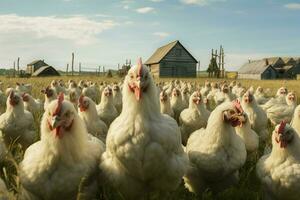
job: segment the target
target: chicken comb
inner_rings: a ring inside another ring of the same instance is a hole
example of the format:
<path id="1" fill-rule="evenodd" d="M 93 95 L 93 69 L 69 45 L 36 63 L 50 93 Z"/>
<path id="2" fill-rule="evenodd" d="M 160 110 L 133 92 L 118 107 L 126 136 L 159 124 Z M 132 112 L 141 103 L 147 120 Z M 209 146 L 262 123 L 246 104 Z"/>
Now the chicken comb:
<path id="1" fill-rule="evenodd" d="M 286 121 L 282 121 L 279 126 L 278 131 L 279 134 L 283 134 L 284 132 L 284 130 L 286 126 L 287 122 Z"/>
<path id="2" fill-rule="evenodd" d="M 239 113 L 243 113 L 244 112 L 239 100 L 237 98 L 234 102 L 233 100 L 233 104 L 235 108 L 236 108 Z"/>
<path id="3" fill-rule="evenodd" d="M 139 58 L 137 63 L 138 69 L 138 76 L 142 76 L 142 60 L 143 59 Z"/>
<path id="4" fill-rule="evenodd" d="M 61 111 L 63 100 L 64 102 L 64 95 L 65 94 L 61 93 L 60 94 L 58 97 L 58 101 L 57 106 L 53 114 L 53 116 L 59 115 Z"/>
<path id="5" fill-rule="evenodd" d="M 83 104 L 84 96 L 82 94 L 79 98 L 79 104 L 83 105 L 81 104 Z"/>

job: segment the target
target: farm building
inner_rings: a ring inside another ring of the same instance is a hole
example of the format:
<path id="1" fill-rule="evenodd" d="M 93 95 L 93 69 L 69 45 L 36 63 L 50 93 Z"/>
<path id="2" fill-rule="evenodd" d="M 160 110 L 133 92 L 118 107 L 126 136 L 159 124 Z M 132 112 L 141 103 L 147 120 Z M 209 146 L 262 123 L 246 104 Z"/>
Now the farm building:
<path id="1" fill-rule="evenodd" d="M 26 73 L 29 74 L 33 74 L 35 71 L 44 66 L 50 66 L 43 61 L 45 60 L 36 60 L 28 64 L 27 65 Z"/>
<path id="2" fill-rule="evenodd" d="M 57 70 L 56 70 L 51 66 L 44 66 L 42 67 L 41 67 L 32 74 L 32 76 L 40 77 L 45 76 L 60 76 L 60 75 Z"/>
<path id="3" fill-rule="evenodd" d="M 252 61 L 248 63 L 247 63 L 240 68 L 238 72 L 238 78 L 241 79 L 259 79 L 257 80 L 266 79 L 276 79 L 277 75 L 277 73 L 275 69 L 269 64 L 267 60 L 258 60 L 256 61 Z"/>
<path id="4" fill-rule="evenodd" d="M 54 67 L 50 66 L 42 60 L 35 60 L 27 65 L 26 74 L 30 76 L 58 76 L 60 75 Z"/>
<path id="5" fill-rule="evenodd" d="M 156 77 L 196 77 L 197 73 L 196 72 L 197 61 L 181 43 L 177 40 L 159 48 L 155 52 L 145 63 L 150 69 L 151 73 Z"/>
<path id="6" fill-rule="evenodd" d="M 300 72 L 300 63 L 295 60 L 294 58 L 286 57 L 280 58 L 282 57 L 272 57 L 270 58 L 265 58 L 261 60 L 250 61 L 242 66 L 238 71 L 238 78 L 241 79 L 273 79 L 282 78 L 289 79 L 296 78 L 297 74 L 299 74 Z"/>

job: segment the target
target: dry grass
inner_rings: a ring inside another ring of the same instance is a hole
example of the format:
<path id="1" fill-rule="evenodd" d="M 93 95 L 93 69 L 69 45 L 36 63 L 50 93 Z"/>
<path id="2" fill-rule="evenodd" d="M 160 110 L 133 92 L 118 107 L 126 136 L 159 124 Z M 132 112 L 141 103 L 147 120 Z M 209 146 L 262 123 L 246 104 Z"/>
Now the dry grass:
<path id="1" fill-rule="evenodd" d="M 241 179 L 239 184 L 236 186 L 228 189 L 220 194 L 214 195 L 209 191 L 205 192 L 202 197 L 200 197 L 188 192 L 183 185 L 163 199 L 176 200 L 174 199 L 186 200 L 203 199 L 208 200 L 212 199 L 233 200 L 237 199 L 253 200 L 262 199 L 261 186 L 255 175 L 255 165 L 257 161 L 261 156 L 263 151 L 264 145 L 262 144 L 259 152 L 251 157 L 240 171 L 240 175 Z M 1 176 L 4 180 L 12 193 L 18 193 L 18 182 L 16 164 L 22 160 L 22 153 L 17 145 L 13 145 L 11 149 L 11 153 L 17 162 L 13 161 L 9 158 L 6 162 L 0 164 L 2 169 L 0 173 Z M 8 87 L 15 87 L 15 82 L 25 83 L 29 83 L 33 85 L 32 95 L 36 98 L 43 99 L 43 94 L 39 91 L 48 86 L 53 79 L 53 77 L 20 79 L 21 78 L 6 78 L 4 77 L 0 79 L 3 83 L 2 90 Z M 288 81 L 280 80 L 275 81 L 273 80 L 268 81 L 248 80 L 241 80 L 242 85 L 246 87 L 255 86 L 253 87 L 261 86 L 265 88 L 269 88 L 274 95 L 280 86 L 285 86 L 290 90 L 294 90 L 299 97 L 300 94 L 299 81 L 293 80 Z M 61 79 L 67 82 L 70 78 L 76 81 L 83 80 L 88 80 L 100 83 L 104 81 L 111 83 L 120 81 L 120 78 L 109 78 L 93 76 L 85 77 L 77 77 L 56 77 L 56 79 Z M 117 192 L 106 186 L 102 191 L 102 195 L 98 199 L 113 200 L 121 199 Z M 42 113 L 37 113 L 35 116 L 35 123 L 38 134 L 39 132 L 39 126 Z M 206 79 L 204 78 L 198 78 L 196 79 L 183 79 L 181 80 L 203 84 Z M 161 81 L 169 81 L 173 79 L 157 79 L 156 82 Z M 213 81 L 220 81 L 220 79 L 207 79 Z M 162 199 L 161 197 L 153 197 L 153 199 Z M 270 127 L 270 134 L 273 128 L 274 127 Z M 1 113 L 5 110 L 1 109 Z"/>

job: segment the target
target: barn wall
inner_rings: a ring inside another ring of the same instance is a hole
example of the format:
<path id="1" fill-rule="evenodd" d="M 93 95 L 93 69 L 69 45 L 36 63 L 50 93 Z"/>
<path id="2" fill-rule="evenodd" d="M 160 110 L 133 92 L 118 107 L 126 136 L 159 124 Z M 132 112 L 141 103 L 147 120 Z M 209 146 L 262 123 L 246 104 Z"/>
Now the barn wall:
<path id="1" fill-rule="evenodd" d="M 159 64 L 152 64 L 154 65 L 150 65 L 151 74 L 156 77 L 159 77 Z"/>
<path id="2" fill-rule="evenodd" d="M 261 75 L 261 79 L 276 79 L 278 74 L 277 73 L 275 70 L 269 67 L 269 68 L 264 71 Z"/>
<path id="3" fill-rule="evenodd" d="M 299 64 L 295 66 L 289 70 L 284 74 L 284 78 L 296 78 L 297 75 L 300 74 L 300 64 Z"/>
<path id="4" fill-rule="evenodd" d="M 162 61 L 169 62 L 187 62 L 195 63 L 195 61 L 190 55 L 181 45 L 177 43 L 170 52 L 166 55 Z"/>
<path id="5" fill-rule="evenodd" d="M 160 68 L 159 73 L 160 77 L 196 77 L 196 63 L 175 62 L 162 62 L 160 66 Z"/>
<path id="6" fill-rule="evenodd" d="M 239 72 L 238 77 L 238 79 L 253 79 L 260 80 L 261 78 L 261 74 L 240 74 Z"/>

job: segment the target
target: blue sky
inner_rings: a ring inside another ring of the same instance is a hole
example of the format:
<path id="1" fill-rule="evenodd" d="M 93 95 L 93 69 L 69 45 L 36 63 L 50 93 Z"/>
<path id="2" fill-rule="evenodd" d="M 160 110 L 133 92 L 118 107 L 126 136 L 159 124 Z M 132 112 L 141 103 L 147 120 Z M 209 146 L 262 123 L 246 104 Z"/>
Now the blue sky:
<path id="1" fill-rule="evenodd" d="M 177 39 L 201 62 L 202 69 L 206 67 L 209 61 L 211 48 L 218 48 L 220 44 L 224 45 L 226 66 L 228 70 L 235 70 L 249 59 L 256 59 L 271 56 L 300 56 L 300 0 L 173 0 L 25 0 L 0 0 L 0 67 L 10 67 L 16 58 L 21 56 L 21 67 L 35 59 L 44 59 L 49 64 L 64 69 L 66 64 L 70 62 L 71 52 L 75 52 L 75 63 L 81 62 L 83 67 L 94 68 L 99 65 L 104 65 L 108 68 L 116 68 L 118 63 L 123 63 L 127 57 L 135 61 L 137 57 L 141 57 L 145 60 L 160 46 Z"/>

